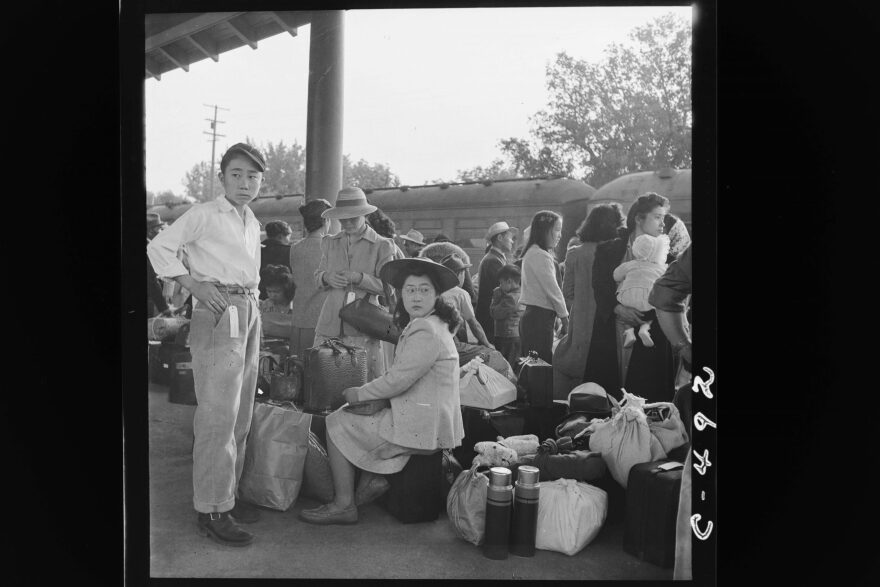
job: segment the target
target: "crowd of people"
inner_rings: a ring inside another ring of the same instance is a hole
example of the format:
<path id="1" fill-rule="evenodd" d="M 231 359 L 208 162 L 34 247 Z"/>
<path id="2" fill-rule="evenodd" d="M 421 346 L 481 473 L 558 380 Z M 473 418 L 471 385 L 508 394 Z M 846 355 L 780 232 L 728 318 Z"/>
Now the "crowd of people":
<path id="1" fill-rule="evenodd" d="M 444 234 L 431 241 L 415 229 L 399 235 L 392 219 L 369 203 L 361 189 L 347 186 L 336 194 L 335 205 L 324 199 L 312 199 L 300 207 L 305 237 L 291 244 L 291 227 L 283 221 L 268 222 L 262 244 L 259 223 L 247 205 L 258 195 L 266 166 L 264 156 L 254 147 L 239 142 L 222 155 L 219 175 L 225 196 L 191 208 L 169 227 L 148 214 L 148 278 L 151 316 L 179 310 L 160 295 L 163 278 L 191 293 L 190 341 L 197 401 L 193 458 L 193 502 L 201 532 L 219 542 L 236 546 L 248 545 L 254 537 L 240 526 L 260 519 L 258 510 L 236 497 L 253 407 L 261 335 L 288 338 L 293 356 L 334 337 L 367 350 L 368 382 L 343 391 L 347 403 L 381 402 L 370 416 L 340 409 L 327 416 L 327 446 L 335 491 L 333 502 L 299 513 L 302 520 L 316 524 L 357 523 L 358 509 L 388 488 L 383 476 L 401 470 L 410 456 L 458 446 L 464 436 L 458 393 L 460 360 L 481 352 L 494 351 L 515 371 L 520 358 L 532 352 L 554 367 L 554 397 L 563 400 L 576 385 L 592 381 L 620 399 L 622 388 L 649 401 L 671 401 L 682 369 L 690 369 L 691 339 L 689 319 L 690 238 L 683 222 L 671 214 L 668 199 L 654 192 L 638 196 L 625 215 L 619 203 L 594 205 L 561 259 L 556 256 L 564 222 L 558 212 L 537 211 L 517 247 L 519 231 L 501 218 L 486 228 L 484 256 L 476 263 Z M 396 345 L 372 337 L 339 318 L 339 309 L 357 298 L 387 308 L 402 333 Z M 330 234 L 331 220 L 337 220 L 341 230 Z"/>

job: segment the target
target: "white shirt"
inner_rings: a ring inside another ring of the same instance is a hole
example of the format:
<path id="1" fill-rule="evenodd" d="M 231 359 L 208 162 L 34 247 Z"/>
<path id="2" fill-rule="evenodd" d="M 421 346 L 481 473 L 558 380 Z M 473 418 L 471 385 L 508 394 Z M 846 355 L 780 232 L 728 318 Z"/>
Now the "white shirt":
<path id="1" fill-rule="evenodd" d="M 260 224 L 248 206 L 244 206 L 244 222 L 239 214 L 226 198 L 221 196 L 212 201 L 194 205 L 169 226 L 159 233 L 147 246 L 147 254 L 158 276 L 170 278 L 188 274 L 198 281 L 208 281 L 228 285 L 236 285 L 254 289 L 258 287 L 261 256 Z M 177 254 L 181 247 L 185 247 L 189 269 L 182 263 Z"/>
<path id="2" fill-rule="evenodd" d="M 527 251 L 522 260 L 521 283 L 521 293 L 518 303 L 554 310 L 560 318 L 568 317 L 569 313 L 566 307 L 563 295 L 556 279 L 555 264 L 551 253 L 534 244 Z"/>

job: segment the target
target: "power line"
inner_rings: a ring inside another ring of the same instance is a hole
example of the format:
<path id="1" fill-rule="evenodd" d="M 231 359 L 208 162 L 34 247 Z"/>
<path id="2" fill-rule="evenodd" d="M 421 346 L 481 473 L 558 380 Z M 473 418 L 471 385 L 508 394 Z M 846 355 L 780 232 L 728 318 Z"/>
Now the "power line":
<path id="1" fill-rule="evenodd" d="M 204 119 L 210 123 L 211 132 L 203 131 L 203 133 L 211 136 L 212 147 L 211 164 L 209 176 L 210 178 L 210 195 L 212 199 L 214 194 L 213 188 L 214 182 L 215 147 L 217 137 L 225 137 L 225 135 L 217 134 L 217 123 L 225 123 L 225 121 L 218 121 L 217 116 L 218 110 L 230 111 L 229 109 L 220 107 L 217 105 L 212 105 L 204 104 L 204 106 L 214 109 L 213 119 L 210 118 Z"/>

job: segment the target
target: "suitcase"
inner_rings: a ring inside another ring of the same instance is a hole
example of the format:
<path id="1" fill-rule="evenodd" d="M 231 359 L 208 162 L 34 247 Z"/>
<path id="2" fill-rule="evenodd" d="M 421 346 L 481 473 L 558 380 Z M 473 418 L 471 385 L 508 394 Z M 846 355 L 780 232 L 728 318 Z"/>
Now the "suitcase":
<path id="1" fill-rule="evenodd" d="M 633 466 L 629 473 L 626 491 L 626 507 L 623 548 L 627 552 L 641 559 L 664 568 L 673 568 L 675 559 L 676 527 L 677 514 L 683 469 L 679 467 L 668 471 L 658 470 L 659 465 L 674 461 L 662 460 Z"/>
<path id="2" fill-rule="evenodd" d="M 303 410 L 310 413 L 329 413 L 341 407 L 345 402 L 341 392 L 346 388 L 364 385 L 367 381 L 368 370 L 366 352 L 364 348 L 345 344 L 339 339 L 332 338 L 319 345 L 307 349 L 304 354 Z"/>
<path id="3" fill-rule="evenodd" d="M 402 471 L 386 476 L 390 485 L 389 490 L 379 498 L 380 504 L 400 522 L 407 524 L 434 521 L 438 519 L 440 512 L 441 489 L 443 472 L 442 457 L 442 449 L 428 455 L 412 455 Z"/>
<path id="4" fill-rule="evenodd" d="M 196 397 L 194 387 L 194 382 L 192 366 L 192 357 L 189 349 L 184 348 L 172 354 L 172 359 L 169 389 L 169 401 L 173 403 L 187 405 L 197 405 Z"/>
<path id="5" fill-rule="evenodd" d="M 531 407 L 549 407 L 553 405 L 553 366 L 539 358 L 535 351 L 530 351 L 529 356 L 524 358 L 520 366 L 517 380 L 518 400 L 527 402 Z"/>

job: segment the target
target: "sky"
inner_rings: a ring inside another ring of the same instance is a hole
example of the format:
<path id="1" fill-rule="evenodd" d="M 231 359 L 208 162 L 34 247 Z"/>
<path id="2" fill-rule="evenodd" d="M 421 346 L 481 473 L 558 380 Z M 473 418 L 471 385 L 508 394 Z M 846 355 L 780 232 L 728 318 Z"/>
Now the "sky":
<path id="1" fill-rule="evenodd" d="M 628 43 L 632 29 L 670 11 L 690 21 L 693 12 L 690 6 L 631 7 L 489 8 L 378 10 L 350 10 L 345 13 L 344 114 L 343 152 L 355 160 L 387 164 L 405 185 L 422 185 L 436 179 L 453 179 L 458 170 L 487 165 L 500 156 L 499 139 L 529 136 L 530 117 L 546 105 L 545 69 L 560 51 L 591 62 L 601 61 L 605 47 L 613 43 Z M 256 50 L 246 46 L 221 54 L 218 62 L 207 59 L 191 64 L 189 73 L 179 69 L 145 80 L 145 157 L 147 190 L 157 193 L 168 189 L 182 196 L 184 174 L 197 163 L 211 160 L 210 124 L 215 104 L 228 110 L 218 110 L 218 132 L 227 136 L 217 139 L 216 163 L 227 147 L 248 137 L 258 144 L 283 142 L 305 145 L 308 75 L 309 26 L 299 28 L 296 38 L 286 32 L 260 41 Z"/>

